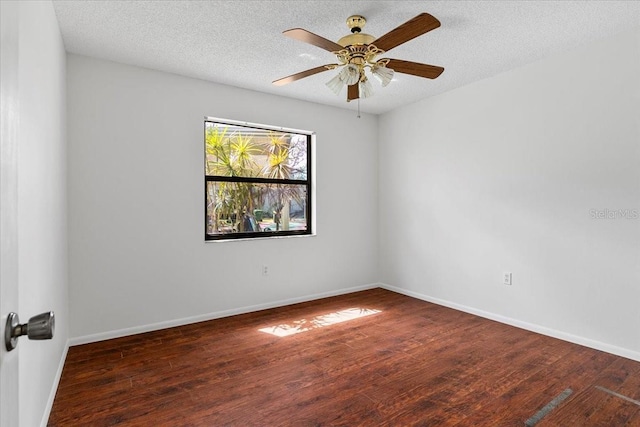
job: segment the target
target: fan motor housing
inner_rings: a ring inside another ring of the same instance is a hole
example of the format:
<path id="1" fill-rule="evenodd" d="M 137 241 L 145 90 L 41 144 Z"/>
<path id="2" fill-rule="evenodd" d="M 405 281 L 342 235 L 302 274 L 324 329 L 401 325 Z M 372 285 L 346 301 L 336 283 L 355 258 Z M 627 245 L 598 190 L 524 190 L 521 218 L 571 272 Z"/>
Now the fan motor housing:
<path id="1" fill-rule="evenodd" d="M 342 37 L 338 42 L 338 44 L 344 47 L 356 45 L 368 45 L 372 43 L 375 39 L 374 37 L 368 34 L 362 33 L 355 33 Z"/>
<path id="2" fill-rule="evenodd" d="M 361 32 L 366 23 L 366 19 L 360 15 L 353 15 L 347 18 L 347 26 L 351 29 L 352 34 L 342 37 L 337 43 L 344 47 L 360 45 L 368 45 L 376 39 L 372 36 Z"/>

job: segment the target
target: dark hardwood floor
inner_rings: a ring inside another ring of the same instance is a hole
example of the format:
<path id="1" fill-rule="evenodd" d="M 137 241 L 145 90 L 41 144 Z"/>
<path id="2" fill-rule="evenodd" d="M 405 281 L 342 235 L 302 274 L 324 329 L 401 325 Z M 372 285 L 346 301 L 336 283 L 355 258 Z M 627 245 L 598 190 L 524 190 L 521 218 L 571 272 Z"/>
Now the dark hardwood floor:
<path id="1" fill-rule="evenodd" d="M 380 289 L 357 293 L 70 348 L 48 426 L 286 426 L 521 426 L 566 389 L 573 392 L 546 415 L 536 426 L 640 426 L 640 363 L 505 325 Z M 286 334 L 297 330 L 305 331 L 286 336 L 277 336 L 259 329 Z"/>

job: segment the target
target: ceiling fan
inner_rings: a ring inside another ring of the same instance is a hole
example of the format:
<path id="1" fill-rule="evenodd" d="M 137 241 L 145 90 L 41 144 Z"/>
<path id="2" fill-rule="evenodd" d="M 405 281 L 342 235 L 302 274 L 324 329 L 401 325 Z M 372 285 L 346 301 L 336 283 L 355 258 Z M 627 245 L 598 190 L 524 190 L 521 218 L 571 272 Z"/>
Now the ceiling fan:
<path id="1" fill-rule="evenodd" d="M 422 13 L 417 16 L 378 38 L 361 32 L 367 20 L 359 15 L 350 16 L 347 20 L 347 25 L 351 30 L 351 34 L 341 38 L 337 43 L 300 28 L 291 29 L 283 32 L 285 36 L 314 45 L 329 51 L 336 55 L 338 63 L 324 65 L 307 70 L 273 81 L 274 85 L 281 86 L 321 72 L 341 68 L 340 72 L 326 84 L 338 96 L 343 86 L 347 85 L 347 101 L 372 96 L 373 88 L 364 70 L 369 69 L 370 73 L 379 79 L 382 86 L 386 86 L 392 79 L 394 72 L 408 74 L 431 79 L 435 79 L 444 71 L 442 67 L 402 60 L 385 58 L 377 59 L 378 56 L 410 40 L 437 28 L 441 25 L 437 19 L 428 13 Z"/>

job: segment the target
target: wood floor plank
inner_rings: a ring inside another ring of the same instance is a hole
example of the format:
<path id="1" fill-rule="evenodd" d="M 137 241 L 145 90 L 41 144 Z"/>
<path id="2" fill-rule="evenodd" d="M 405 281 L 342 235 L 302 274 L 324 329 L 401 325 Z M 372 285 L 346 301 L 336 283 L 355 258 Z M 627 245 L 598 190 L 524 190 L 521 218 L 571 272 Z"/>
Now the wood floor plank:
<path id="1" fill-rule="evenodd" d="M 623 358 L 617 358 L 609 366 L 598 373 L 591 386 L 587 387 L 573 400 L 569 400 L 566 405 L 560 408 L 545 421 L 541 426 L 548 425 L 558 426 L 571 425 L 612 426 L 637 425 L 632 420 L 640 409 L 640 406 L 629 402 L 614 395 L 598 389 L 598 387 L 602 387 L 606 390 L 623 395 L 631 399 L 633 395 L 640 393 L 639 365 Z"/>
<path id="2" fill-rule="evenodd" d="M 544 336 L 381 289 L 365 291 L 70 348 L 48 426 L 375 426 L 437 425 L 442 426 L 519 426 L 568 386 L 575 392 L 540 422 L 537 426 L 640 426 L 640 407 L 598 390 L 597 385 L 638 400 L 640 396 L 640 363 Z M 355 308 L 373 314 L 331 325 L 326 320 Z M 297 326 L 307 331 L 281 337 L 266 332 L 289 330 Z"/>

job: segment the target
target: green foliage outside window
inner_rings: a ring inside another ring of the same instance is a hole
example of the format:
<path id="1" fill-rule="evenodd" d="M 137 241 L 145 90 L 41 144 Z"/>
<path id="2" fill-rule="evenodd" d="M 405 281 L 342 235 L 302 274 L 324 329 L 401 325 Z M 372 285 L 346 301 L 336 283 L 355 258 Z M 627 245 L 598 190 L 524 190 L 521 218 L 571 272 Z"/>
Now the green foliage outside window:
<path id="1" fill-rule="evenodd" d="M 264 237 L 271 235 L 310 234 L 309 212 L 309 198 L 310 190 L 309 173 L 310 135 L 206 121 L 205 131 L 206 238 L 210 240 L 239 237 Z"/>

